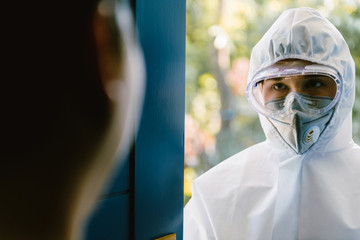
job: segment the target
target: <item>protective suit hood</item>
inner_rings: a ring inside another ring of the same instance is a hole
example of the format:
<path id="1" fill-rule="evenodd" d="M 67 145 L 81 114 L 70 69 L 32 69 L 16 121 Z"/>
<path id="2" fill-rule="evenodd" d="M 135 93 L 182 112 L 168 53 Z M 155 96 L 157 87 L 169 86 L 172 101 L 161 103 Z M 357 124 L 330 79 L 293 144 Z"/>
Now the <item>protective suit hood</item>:
<path id="1" fill-rule="evenodd" d="M 347 45 L 340 32 L 326 19 L 321 16 L 316 10 L 309 8 L 299 8 L 286 10 L 275 22 L 253 49 L 250 60 L 250 68 L 248 78 L 248 86 L 250 85 L 254 77 L 257 73 L 281 60 L 288 59 L 295 59 L 304 60 L 327 66 L 337 71 L 342 85 L 341 99 L 335 110 L 334 116 L 329 125 L 313 148 L 314 150 L 322 148 L 322 152 L 327 145 L 338 133 L 343 122 L 347 119 L 344 128 L 341 129 L 343 136 L 340 142 L 335 143 L 336 148 L 342 147 L 346 137 L 347 144 L 351 140 L 352 126 L 351 114 L 355 95 L 355 67 L 354 62 Z M 274 128 L 264 116 L 259 115 L 266 137 L 276 146 L 288 148 L 287 144 L 279 137 Z"/>
<path id="2" fill-rule="evenodd" d="M 342 84 L 341 97 L 327 126 L 313 146 L 303 154 L 296 154 L 283 140 L 265 116 L 259 115 L 267 140 L 252 146 L 230 157 L 197 178 L 193 183 L 193 194 L 184 211 L 184 240 L 239 240 L 351 240 L 360 239 L 360 147 L 352 141 L 352 110 L 355 92 L 355 66 L 347 45 L 340 33 L 329 21 L 320 16 L 318 12 L 309 8 L 299 8 L 285 11 L 276 21 L 254 48 L 251 56 L 248 83 L 250 84 L 255 74 L 282 59 L 300 59 L 324 65 L 337 71 Z"/>

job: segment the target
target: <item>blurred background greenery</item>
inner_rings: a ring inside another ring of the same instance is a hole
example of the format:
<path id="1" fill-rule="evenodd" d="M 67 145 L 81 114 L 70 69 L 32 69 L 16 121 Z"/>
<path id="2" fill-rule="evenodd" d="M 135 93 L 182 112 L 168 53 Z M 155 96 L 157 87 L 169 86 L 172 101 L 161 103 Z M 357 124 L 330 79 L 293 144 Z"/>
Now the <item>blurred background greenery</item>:
<path id="1" fill-rule="evenodd" d="M 356 84 L 356 99 L 353 114 L 353 131 L 355 143 L 360 143 L 360 25 L 360 0 L 187 0 L 186 63 L 186 105 L 185 128 L 185 169 L 184 186 L 185 204 L 191 197 L 193 180 L 207 170 L 232 155 L 248 147 L 265 139 L 257 114 L 248 104 L 245 93 L 250 54 L 252 48 L 281 13 L 286 9 L 296 7 L 307 6 L 318 10 L 323 16 L 328 18 L 342 33 L 350 48 L 357 67 Z"/>

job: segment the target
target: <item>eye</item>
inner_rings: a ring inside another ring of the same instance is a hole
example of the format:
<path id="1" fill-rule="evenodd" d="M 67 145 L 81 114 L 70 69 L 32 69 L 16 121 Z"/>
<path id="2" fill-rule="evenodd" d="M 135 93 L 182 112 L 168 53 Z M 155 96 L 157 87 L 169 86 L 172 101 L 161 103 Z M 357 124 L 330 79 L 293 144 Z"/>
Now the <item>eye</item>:
<path id="1" fill-rule="evenodd" d="M 287 86 L 285 84 L 281 83 L 277 83 L 272 85 L 272 89 L 273 89 L 277 91 L 286 90 L 287 88 Z"/>
<path id="2" fill-rule="evenodd" d="M 319 88 L 325 85 L 323 83 L 321 80 L 317 79 L 309 79 L 306 83 L 306 87 L 309 88 Z"/>

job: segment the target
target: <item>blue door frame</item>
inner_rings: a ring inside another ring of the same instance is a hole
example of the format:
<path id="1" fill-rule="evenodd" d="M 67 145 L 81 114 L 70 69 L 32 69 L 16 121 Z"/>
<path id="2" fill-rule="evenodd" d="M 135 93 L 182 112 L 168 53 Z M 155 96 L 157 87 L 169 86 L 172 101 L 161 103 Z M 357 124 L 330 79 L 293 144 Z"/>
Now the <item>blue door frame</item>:
<path id="1" fill-rule="evenodd" d="M 120 167 L 114 176 L 111 184 L 101 197 L 97 208 L 87 225 L 85 240 L 124 240 L 131 239 L 140 240 L 155 239 L 172 233 L 176 233 L 176 240 L 182 240 L 183 205 L 184 129 L 185 77 L 185 40 L 186 4 L 185 0 L 168 0 L 164 1 L 156 0 L 136 0 L 131 2 L 138 31 L 138 39 L 143 49 L 146 66 L 147 85 L 142 117 L 138 133 L 132 150 L 125 164 Z"/>

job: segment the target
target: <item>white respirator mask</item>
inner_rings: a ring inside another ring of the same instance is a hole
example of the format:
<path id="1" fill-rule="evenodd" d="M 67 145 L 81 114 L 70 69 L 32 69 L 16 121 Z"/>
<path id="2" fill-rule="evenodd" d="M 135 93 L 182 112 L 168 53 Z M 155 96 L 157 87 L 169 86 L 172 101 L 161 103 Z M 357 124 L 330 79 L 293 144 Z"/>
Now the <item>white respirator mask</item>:
<path id="1" fill-rule="evenodd" d="M 334 108 L 340 97 L 341 93 L 341 82 L 338 74 L 333 68 L 300 60 L 288 60 L 281 61 L 257 73 L 247 88 L 247 96 L 250 103 L 256 111 L 265 116 L 270 122 L 285 142 L 298 154 L 302 154 L 308 150 L 319 138 L 331 119 L 334 111 Z"/>

